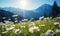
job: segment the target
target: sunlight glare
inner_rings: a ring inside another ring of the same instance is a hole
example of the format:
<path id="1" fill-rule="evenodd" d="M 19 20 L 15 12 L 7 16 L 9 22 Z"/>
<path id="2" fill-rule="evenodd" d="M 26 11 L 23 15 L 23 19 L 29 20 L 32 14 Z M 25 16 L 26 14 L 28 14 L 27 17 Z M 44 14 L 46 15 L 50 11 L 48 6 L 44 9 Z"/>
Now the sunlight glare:
<path id="1" fill-rule="evenodd" d="M 21 9 L 26 9 L 28 6 L 28 2 L 25 0 L 21 0 L 19 4 Z"/>

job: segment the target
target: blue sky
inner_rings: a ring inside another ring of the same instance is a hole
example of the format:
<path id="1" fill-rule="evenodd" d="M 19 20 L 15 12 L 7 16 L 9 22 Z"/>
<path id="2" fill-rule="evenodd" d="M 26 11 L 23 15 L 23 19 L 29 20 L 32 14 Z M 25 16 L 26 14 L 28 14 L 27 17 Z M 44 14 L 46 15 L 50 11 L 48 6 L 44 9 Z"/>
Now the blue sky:
<path id="1" fill-rule="evenodd" d="M 25 0 L 28 1 L 29 6 L 24 9 L 26 9 L 30 10 L 35 9 L 38 7 L 39 7 L 44 4 L 48 4 L 52 5 L 54 1 L 55 0 Z M 19 2 L 22 0 L 0 0 L 0 7 L 15 7 L 20 8 L 17 6 L 21 4 Z M 56 0 L 58 5 L 60 6 L 60 1 L 59 3 L 60 0 Z"/>

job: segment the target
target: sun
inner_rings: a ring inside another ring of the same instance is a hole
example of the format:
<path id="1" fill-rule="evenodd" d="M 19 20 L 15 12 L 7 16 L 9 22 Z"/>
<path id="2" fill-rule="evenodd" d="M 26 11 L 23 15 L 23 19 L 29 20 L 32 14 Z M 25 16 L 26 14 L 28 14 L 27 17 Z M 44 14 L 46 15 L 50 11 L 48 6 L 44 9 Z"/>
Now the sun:
<path id="1" fill-rule="evenodd" d="M 21 0 L 19 3 L 21 9 L 26 9 L 28 6 L 28 2 L 25 0 Z"/>

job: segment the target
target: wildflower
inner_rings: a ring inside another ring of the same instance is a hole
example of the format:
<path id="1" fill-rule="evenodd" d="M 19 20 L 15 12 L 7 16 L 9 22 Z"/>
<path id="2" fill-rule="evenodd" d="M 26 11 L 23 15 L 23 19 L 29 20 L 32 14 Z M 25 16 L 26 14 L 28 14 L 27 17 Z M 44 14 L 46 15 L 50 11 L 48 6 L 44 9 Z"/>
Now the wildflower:
<path id="1" fill-rule="evenodd" d="M 59 27 L 60 29 L 60 24 Z"/>
<path id="2" fill-rule="evenodd" d="M 7 20 L 12 20 L 10 18 Z"/>
<path id="3" fill-rule="evenodd" d="M 13 32 L 17 34 L 20 34 L 21 32 L 21 30 L 19 29 L 14 29 Z"/>
<path id="4" fill-rule="evenodd" d="M 24 22 L 28 21 L 28 19 L 23 19 L 22 22 Z"/>
<path id="5" fill-rule="evenodd" d="M 7 24 L 11 23 L 10 22 L 5 20 L 4 22 Z"/>
<path id="6" fill-rule="evenodd" d="M 44 18 L 44 20 L 47 20 L 47 18 Z"/>
<path id="7" fill-rule="evenodd" d="M 60 17 L 56 17 L 56 19 L 60 19 Z"/>
<path id="8" fill-rule="evenodd" d="M 6 31 L 2 32 L 2 34 L 4 34 L 8 32 L 9 31 Z"/>
<path id="9" fill-rule="evenodd" d="M 19 15 L 12 15 L 12 17 L 17 17 Z"/>
<path id="10" fill-rule="evenodd" d="M 4 23 L 0 22 L 0 25 L 4 25 Z"/>
<path id="11" fill-rule="evenodd" d="M 7 27 L 6 30 L 9 30 L 7 31 L 14 29 L 14 27 L 10 26 L 12 27 Z"/>
<path id="12" fill-rule="evenodd" d="M 47 33 L 46 31 L 45 36 L 51 36 L 55 35 L 55 32 L 49 29 L 48 31 L 47 29 Z"/>
<path id="13" fill-rule="evenodd" d="M 60 33 L 60 29 L 56 29 L 57 34 L 59 31 Z"/>
<path id="14" fill-rule="evenodd" d="M 6 17 L 2 17 L 2 19 L 6 19 Z"/>
<path id="15" fill-rule="evenodd" d="M 3 26 L 2 24 L 2 28 L 5 28 L 4 24 Z"/>
<path id="16" fill-rule="evenodd" d="M 38 19 L 41 20 L 45 17 L 43 16 Z"/>
<path id="17" fill-rule="evenodd" d="M 25 28 L 25 26 L 21 26 L 21 28 Z"/>
<path id="18" fill-rule="evenodd" d="M 17 20 L 13 22 L 19 22 Z"/>
<path id="19" fill-rule="evenodd" d="M 52 24 L 57 25 L 59 24 L 59 22 L 55 22 Z"/>
<path id="20" fill-rule="evenodd" d="M 15 27 L 15 25 L 10 25 L 13 27 Z"/>
<path id="21" fill-rule="evenodd" d="M 7 24 L 0 22 L 0 25 L 5 26 Z"/>
<path id="22" fill-rule="evenodd" d="M 30 27 L 29 30 L 29 32 L 33 33 L 39 31 L 40 31 L 39 27 L 33 26 L 35 27 Z"/>
<path id="23" fill-rule="evenodd" d="M 49 18 L 52 19 L 52 17 Z"/>
<path id="24" fill-rule="evenodd" d="M 14 19 L 17 20 L 17 18 Z"/>
<path id="25" fill-rule="evenodd" d="M 48 17 L 45 19 L 49 20 L 51 18 Z"/>
<path id="26" fill-rule="evenodd" d="M 35 23 L 33 22 L 32 21 L 30 25 L 29 23 L 29 27 L 31 27 L 35 26 Z"/>
<path id="27" fill-rule="evenodd" d="M 31 18 L 29 21 L 29 22 L 34 20 L 34 18 Z"/>
<path id="28" fill-rule="evenodd" d="M 2 28 L 5 28 L 6 24 L 2 24 L 2 26 L 1 24 Z"/>
<path id="29" fill-rule="evenodd" d="M 1 33 L 0 36 L 2 36 Z"/>
<path id="30" fill-rule="evenodd" d="M 39 25 L 39 27 L 45 26 L 44 23 L 43 25 Z"/>

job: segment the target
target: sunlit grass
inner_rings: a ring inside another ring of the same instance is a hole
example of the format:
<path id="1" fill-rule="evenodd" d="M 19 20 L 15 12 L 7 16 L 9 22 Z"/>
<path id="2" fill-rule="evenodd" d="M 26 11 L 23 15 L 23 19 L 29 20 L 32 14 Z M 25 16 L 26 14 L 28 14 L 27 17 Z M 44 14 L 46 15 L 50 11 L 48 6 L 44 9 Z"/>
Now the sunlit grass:
<path id="1" fill-rule="evenodd" d="M 32 21 L 27 21 L 14 24 L 13 22 L 13 25 L 11 21 L 9 24 L 6 24 L 5 22 L 5 25 L 1 25 L 4 24 L 4 23 L 1 23 L 0 28 L 0 35 L 3 36 L 50 36 L 51 34 L 51 33 L 55 36 L 60 36 L 59 32 L 60 34 L 60 19 L 53 18 L 55 19 L 51 19 L 47 20 L 48 19 L 44 20 L 45 19 L 42 20 L 38 19 L 40 20 Z M 47 35 L 45 34 L 48 33 Z M 3 26 L 3 27 L 2 28 L 2 26 Z M 8 28 L 8 29 L 7 30 L 7 28 Z"/>

